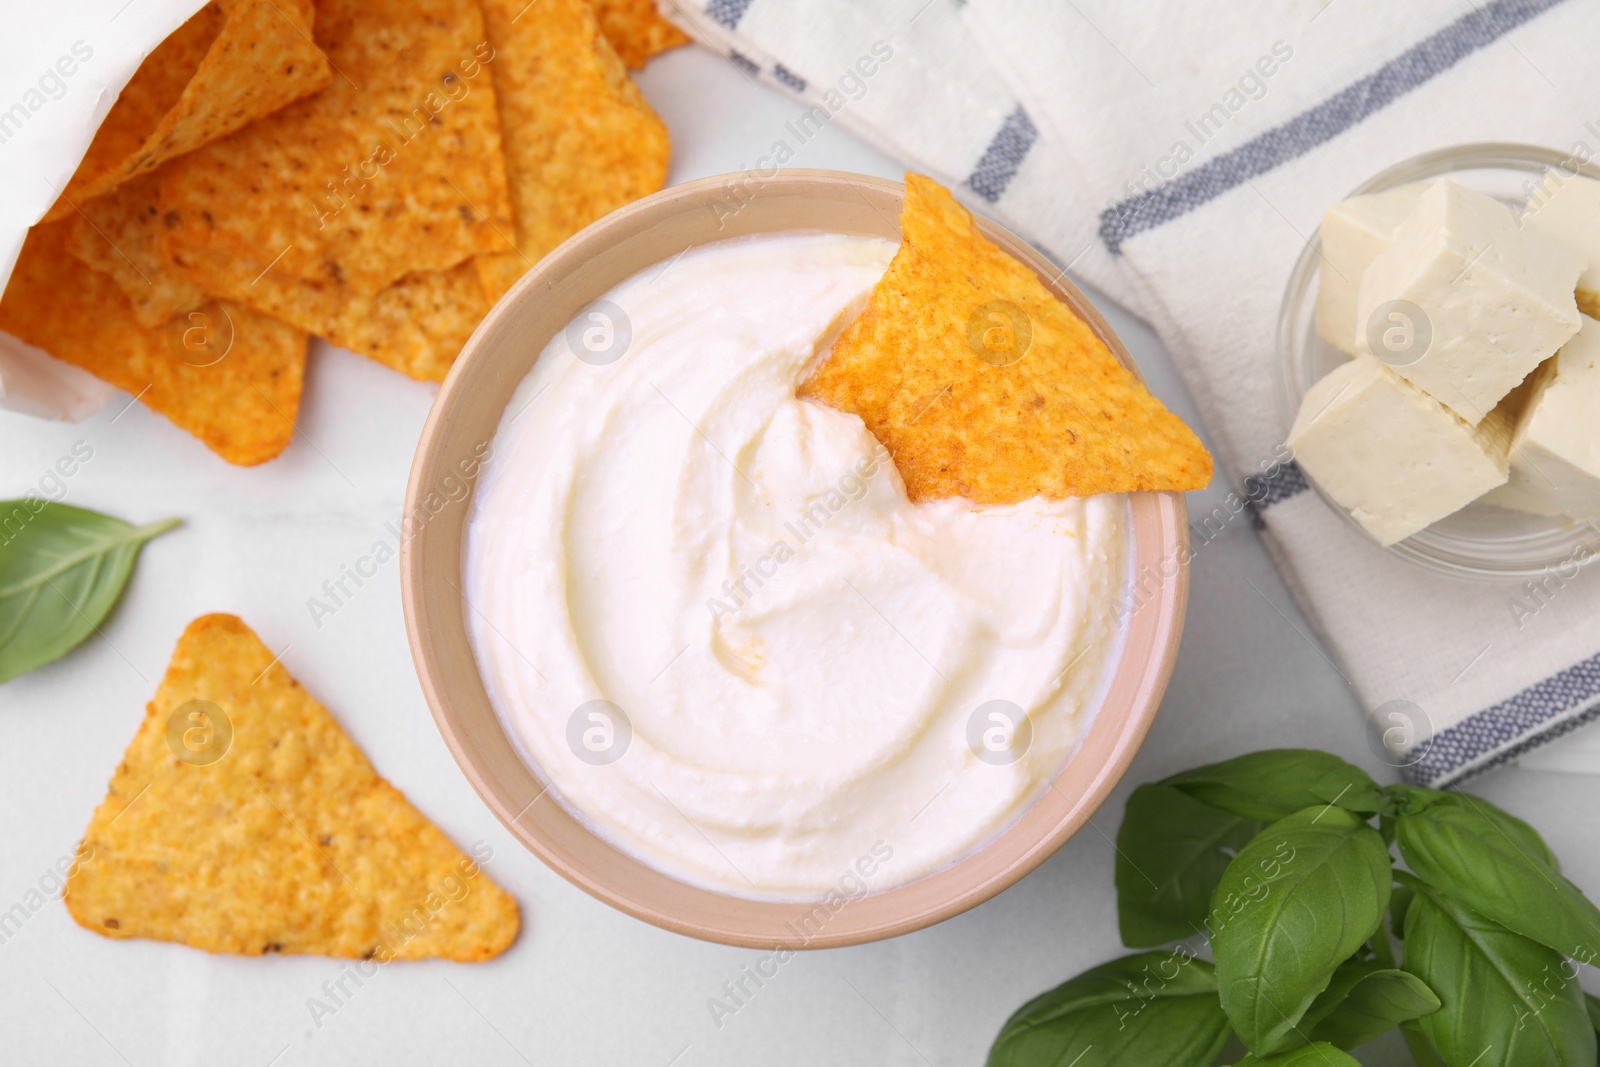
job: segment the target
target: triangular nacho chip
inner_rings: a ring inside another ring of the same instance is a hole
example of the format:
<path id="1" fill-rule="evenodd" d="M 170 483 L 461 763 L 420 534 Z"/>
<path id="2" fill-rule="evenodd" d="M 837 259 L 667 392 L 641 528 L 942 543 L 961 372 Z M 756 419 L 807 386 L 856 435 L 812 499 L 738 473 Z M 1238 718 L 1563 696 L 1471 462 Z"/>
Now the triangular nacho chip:
<path id="1" fill-rule="evenodd" d="M 186 628 L 160 687 L 85 834 L 78 868 L 67 885 L 65 903 L 79 925 L 109 937 L 176 941 L 215 953 L 310 953 L 349 958 L 485 960 L 502 952 L 520 929 L 517 905 L 375 770 L 326 709 L 313 700 L 246 625 L 229 614 L 198 618 Z"/>
<path id="2" fill-rule="evenodd" d="M 597 20 L 609 43 L 628 68 L 635 70 L 642 69 L 650 58 L 662 52 L 689 42 L 690 38 L 681 30 L 661 16 L 653 0 L 595 0 L 592 6 Z"/>
<path id="3" fill-rule="evenodd" d="M 446 270 L 418 270 L 371 296 L 350 293 L 341 286 L 286 277 L 273 269 L 237 291 L 243 302 L 254 309 L 424 381 L 441 381 L 490 307 L 472 260 Z M 83 206 L 83 212 L 63 226 L 72 226 L 72 255 L 112 279 L 131 303 L 139 325 L 153 328 L 211 298 L 186 273 L 158 251 L 160 216 L 153 194 L 161 173 L 140 177 Z"/>
<path id="4" fill-rule="evenodd" d="M 333 72 L 311 37 L 312 10 L 308 0 L 233 0 L 209 3 L 154 49 L 134 74 L 107 115 L 68 186 L 46 217 L 48 221 L 70 214 L 74 208 L 171 159 L 194 150 L 327 85 Z"/>
<path id="5" fill-rule="evenodd" d="M 445 271 L 423 271 L 408 275 L 372 296 L 351 293 L 346 287 L 296 278 L 273 269 L 228 293 L 210 294 L 159 250 L 160 213 L 155 199 L 160 171 L 131 181 L 88 204 L 71 222 L 73 255 L 113 279 L 130 302 L 141 326 L 156 327 L 216 296 L 228 298 L 373 359 L 419 380 L 442 381 L 460 350 L 490 306 L 472 260 Z"/>
<path id="6" fill-rule="evenodd" d="M 160 327 L 179 312 L 205 303 L 211 297 L 159 254 L 160 215 L 157 200 L 161 171 L 130 179 L 112 191 L 86 203 L 65 224 L 71 227 L 70 251 L 83 263 L 110 276 L 128 299 L 138 323 L 147 328 Z"/>
<path id="7" fill-rule="evenodd" d="M 858 416 L 891 453 L 913 501 L 959 496 L 983 505 L 1114 492 L 1198 489 L 1210 482 L 1213 461 L 1194 433 L 1156 399 L 1081 318 L 1051 293 L 1035 272 L 981 235 L 971 214 L 937 183 L 915 174 L 907 175 L 900 248 L 860 316 L 845 328 L 827 358 L 799 393 Z"/>
<path id="8" fill-rule="evenodd" d="M 414 378 L 427 381 L 442 381 L 467 340 L 490 308 L 473 259 L 446 270 L 413 272 L 371 296 L 348 293 L 335 285 L 284 278 L 272 272 L 240 292 L 253 306 Z"/>
<path id="9" fill-rule="evenodd" d="M 37 225 L 30 232 L 0 303 L 0 328 L 123 389 L 195 436 L 228 462 L 245 465 L 259 464 L 281 453 L 291 440 L 301 394 L 308 339 L 304 331 L 228 301 L 187 309 L 189 315 L 152 330 L 140 325 L 129 302 L 110 276 L 88 268 L 70 252 L 71 226 L 65 221 Z"/>
<path id="10" fill-rule="evenodd" d="M 529 13 L 526 0 L 483 0 L 484 18 L 495 54 L 494 75 L 515 224 L 516 252 L 480 256 L 477 261 L 485 289 L 495 300 L 549 251 L 580 229 L 619 207 L 663 188 L 670 150 L 667 130 L 628 75 L 584 0 L 543 0 Z"/>
<path id="11" fill-rule="evenodd" d="M 512 229 L 490 66 L 493 62 L 477 0 L 325 0 L 317 5 L 316 40 L 335 70 L 328 87 L 168 165 L 161 181 L 162 253 L 184 265 L 193 280 L 214 294 L 238 293 L 266 270 L 331 285 L 355 295 L 373 295 L 412 271 L 449 269 L 477 252 L 506 250 Z"/>

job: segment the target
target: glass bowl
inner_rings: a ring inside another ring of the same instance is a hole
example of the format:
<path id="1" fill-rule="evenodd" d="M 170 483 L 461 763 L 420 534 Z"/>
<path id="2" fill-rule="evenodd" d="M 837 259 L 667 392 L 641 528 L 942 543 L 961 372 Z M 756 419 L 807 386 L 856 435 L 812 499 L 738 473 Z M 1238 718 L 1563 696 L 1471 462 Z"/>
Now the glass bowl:
<path id="1" fill-rule="evenodd" d="M 1434 572 L 1459 578 L 1488 581 L 1514 580 L 1577 567 L 1600 555 L 1600 533 L 1592 525 L 1567 518 L 1536 516 L 1477 501 L 1387 549 L 1393 555 Z M 1536 182 L 1547 168 L 1562 167 L 1600 179 L 1600 170 L 1550 149 L 1520 144 L 1474 144 L 1432 151 L 1394 165 L 1351 191 L 1350 196 L 1383 191 L 1403 184 L 1447 176 L 1467 187 L 1489 194 L 1519 210 L 1526 204 L 1529 182 Z M 1318 337 L 1315 318 L 1321 231 L 1313 234 L 1290 275 L 1280 314 L 1277 339 L 1278 403 L 1282 434 L 1287 435 L 1303 397 L 1313 383 L 1351 358 Z M 1370 540 L 1371 536 L 1307 474 L 1306 481 L 1332 510 Z"/>

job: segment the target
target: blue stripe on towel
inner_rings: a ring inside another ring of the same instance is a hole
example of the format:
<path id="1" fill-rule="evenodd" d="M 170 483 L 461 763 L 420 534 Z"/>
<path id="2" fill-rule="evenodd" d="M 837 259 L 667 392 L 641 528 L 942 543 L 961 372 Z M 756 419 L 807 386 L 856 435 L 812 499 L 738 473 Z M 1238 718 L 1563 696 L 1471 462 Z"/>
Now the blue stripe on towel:
<path id="1" fill-rule="evenodd" d="M 990 203 L 996 203 L 1020 167 L 1021 163 L 1038 138 L 1038 132 L 1033 122 L 1022 107 L 1018 106 L 1005 119 L 965 183 L 974 192 Z"/>
<path id="2" fill-rule="evenodd" d="M 1423 758 L 1401 772 L 1409 781 L 1439 787 L 1455 784 L 1488 768 L 1507 762 L 1600 716 L 1600 653 L 1545 679 L 1435 735 Z M 1490 752 L 1495 756 L 1479 765 L 1467 766 Z"/>
<path id="3" fill-rule="evenodd" d="M 1308 488 L 1304 473 L 1292 459 L 1276 465 L 1267 474 L 1249 476 L 1244 481 L 1246 499 L 1258 509 L 1263 509 L 1299 494 Z"/>
<path id="4" fill-rule="evenodd" d="M 787 68 L 782 63 L 776 63 L 773 69 L 773 75 L 778 81 L 797 93 L 803 93 L 807 87 L 807 83 L 805 79 Z"/>
<path id="5" fill-rule="evenodd" d="M 1456 20 L 1371 73 L 1285 123 L 1167 183 L 1117 203 L 1102 213 L 1099 234 L 1108 251 L 1119 255 L 1123 241 L 1179 217 L 1246 182 L 1308 152 L 1345 131 L 1526 22 L 1567 0 L 1496 0 Z"/>
<path id="6" fill-rule="evenodd" d="M 720 24 L 729 29 L 735 29 L 753 0 L 709 0 L 705 9 L 707 15 Z"/>
<path id="7" fill-rule="evenodd" d="M 1600 717 L 1600 653 L 1533 685 L 1506 700 L 1475 713 L 1458 724 L 1435 734 L 1422 759 L 1402 769 L 1402 776 L 1414 783 L 1441 788 L 1456 784 L 1487 769 L 1503 764 Z M 1245 478 L 1246 499 L 1259 511 L 1304 492 L 1309 488 L 1302 470 L 1290 459 L 1264 475 Z"/>
<path id="8" fill-rule="evenodd" d="M 737 67 L 753 77 L 760 74 L 760 66 L 736 50 L 730 52 L 728 58 Z"/>

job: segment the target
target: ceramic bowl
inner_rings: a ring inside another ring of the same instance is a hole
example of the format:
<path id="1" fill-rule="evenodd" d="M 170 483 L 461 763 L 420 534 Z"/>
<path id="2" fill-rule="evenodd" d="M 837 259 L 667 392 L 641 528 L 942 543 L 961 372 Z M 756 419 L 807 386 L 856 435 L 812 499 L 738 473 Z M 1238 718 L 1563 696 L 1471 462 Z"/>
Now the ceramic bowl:
<path id="1" fill-rule="evenodd" d="M 681 184 L 619 210 L 577 234 L 540 262 L 486 317 L 456 361 L 425 423 L 409 480 L 402 557 L 403 602 L 410 643 L 421 684 L 443 738 L 472 785 L 512 834 L 551 868 L 598 899 L 652 924 L 698 938 L 747 947 L 817 948 L 862 943 L 924 928 L 987 900 L 1039 865 L 1086 823 L 1123 775 L 1152 723 L 1177 654 L 1187 594 L 1189 556 L 1185 504 L 1180 494 L 1135 494 L 1130 498 L 1130 564 L 1125 637 L 1100 706 L 1079 749 L 1035 802 L 986 844 L 922 878 L 849 901 L 818 930 L 796 924 L 817 902 L 746 899 L 691 885 L 655 869 L 594 833 L 576 813 L 548 798 L 540 770 L 525 760 L 485 693 L 469 638 L 462 577 L 463 543 L 470 502 L 461 489 L 470 462 L 492 438 L 513 391 L 548 342 L 582 307 L 636 273 L 700 244 L 751 234 L 804 230 L 900 238 L 897 221 L 904 191 L 900 183 L 838 172 L 788 171 L 766 181 L 739 174 Z M 1095 329 L 1122 361 L 1132 366 L 1125 347 L 1088 300 L 1041 255 L 994 223 L 980 222 L 986 235 L 1029 266 Z"/>

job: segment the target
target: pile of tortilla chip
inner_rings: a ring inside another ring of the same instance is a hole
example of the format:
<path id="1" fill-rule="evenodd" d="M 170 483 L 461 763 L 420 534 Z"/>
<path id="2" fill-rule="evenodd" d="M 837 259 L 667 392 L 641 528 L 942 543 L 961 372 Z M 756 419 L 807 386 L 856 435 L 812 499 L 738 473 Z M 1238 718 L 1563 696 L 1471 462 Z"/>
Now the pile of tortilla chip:
<path id="1" fill-rule="evenodd" d="M 844 328 L 826 360 L 800 388 L 800 394 L 858 416 L 891 453 L 911 501 L 960 497 L 981 505 L 1012 504 L 1037 496 L 1053 499 L 1110 492 L 1175 491 L 1204 488 L 1212 477 L 1212 458 L 1192 430 L 1161 404 L 1088 323 L 1050 290 L 1033 269 L 1005 252 L 981 233 L 973 216 L 934 180 L 909 173 L 901 218 L 902 244 L 862 313 Z"/>
<path id="2" fill-rule="evenodd" d="M 306 692 L 248 626 L 232 615 L 204 615 L 187 626 L 157 693 L 86 831 L 64 895 L 76 922 L 102 936 L 179 942 L 213 952 L 247 955 L 307 953 L 387 961 L 436 957 L 468 962 L 495 957 L 514 941 L 521 926 L 517 903 L 480 871 L 493 849 L 479 844 L 470 859 L 378 773 L 329 712 Z"/>
<path id="3" fill-rule="evenodd" d="M 420 380 L 441 381 L 483 314 L 541 257 L 588 223 L 664 185 L 670 148 L 667 132 L 626 72 L 685 39 L 642 0 L 350 0 L 213 0 L 150 54 L 122 93 L 54 207 L 29 236 L 0 306 L 0 328 L 126 390 L 235 464 L 259 464 L 281 453 L 294 434 L 309 336 L 320 336 Z"/>

